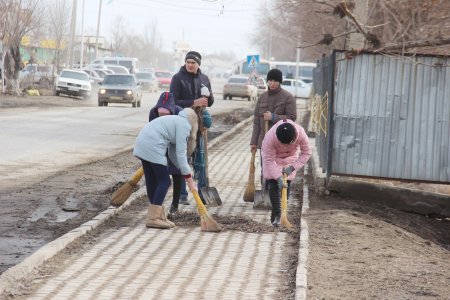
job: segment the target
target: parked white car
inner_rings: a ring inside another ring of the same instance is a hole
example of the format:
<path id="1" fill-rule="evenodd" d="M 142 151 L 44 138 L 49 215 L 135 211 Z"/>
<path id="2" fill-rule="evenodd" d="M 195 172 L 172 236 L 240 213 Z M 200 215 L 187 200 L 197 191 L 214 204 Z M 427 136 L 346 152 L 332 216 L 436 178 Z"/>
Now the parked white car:
<path id="1" fill-rule="evenodd" d="M 295 79 L 284 79 L 282 83 L 282 88 L 288 91 L 293 94 L 296 98 L 309 98 L 311 91 L 311 85 L 308 84 L 301 80 L 300 79 L 296 81 Z"/>
<path id="2" fill-rule="evenodd" d="M 59 96 L 61 94 L 72 96 L 76 96 L 86 98 L 90 96 L 92 88 L 91 81 L 88 74 L 83 71 L 68 69 L 63 69 L 55 81 L 55 87 L 54 92 L 55 96 Z"/>

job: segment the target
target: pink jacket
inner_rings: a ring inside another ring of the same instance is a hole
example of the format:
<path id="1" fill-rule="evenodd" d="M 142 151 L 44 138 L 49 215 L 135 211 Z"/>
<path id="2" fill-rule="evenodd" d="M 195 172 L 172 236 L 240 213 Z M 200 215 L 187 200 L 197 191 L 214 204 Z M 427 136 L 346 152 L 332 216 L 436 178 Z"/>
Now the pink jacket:
<path id="1" fill-rule="evenodd" d="M 311 150 L 308 137 L 304 129 L 298 124 L 288 119 L 286 121 L 282 120 L 278 122 L 268 131 L 263 140 L 261 149 L 263 166 L 263 175 L 265 179 L 276 179 L 282 176 L 282 168 L 290 165 L 294 165 L 295 171 L 288 176 L 288 180 L 293 180 L 296 175 L 296 171 L 303 167 L 307 162 L 311 155 Z M 290 144 L 284 144 L 279 141 L 276 135 L 276 129 L 284 122 L 289 122 L 297 129 L 297 138 Z"/>

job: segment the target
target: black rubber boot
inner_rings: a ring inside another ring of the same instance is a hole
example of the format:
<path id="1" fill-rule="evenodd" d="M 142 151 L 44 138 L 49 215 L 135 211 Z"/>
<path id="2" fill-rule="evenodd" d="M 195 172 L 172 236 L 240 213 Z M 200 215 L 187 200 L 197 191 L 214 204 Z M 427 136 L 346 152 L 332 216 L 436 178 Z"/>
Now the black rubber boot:
<path id="1" fill-rule="evenodd" d="M 274 226 L 280 226 L 281 212 L 281 200 L 280 202 L 281 195 L 277 180 L 269 179 L 271 180 L 267 180 L 268 185 L 269 195 L 272 207 L 271 218 L 271 224 Z"/>
<path id="2" fill-rule="evenodd" d="M 172 204 L 169 211 L 169 215 L 172 216 L 178 212 L 178 206 L 176 206 L 173 204 Z"/>
<path id="3" fill-rule="evenodd" d="M 172 176 L 173 186 L 173 198 L 172 205 L 170 211 L 171 212 L 172 211 L 172 207 L 176 208 L 177 211 L 180 200 L 180 196 L 182 180 L 183 180 L 182 175 L 177 174 L 173 174 Z"/>

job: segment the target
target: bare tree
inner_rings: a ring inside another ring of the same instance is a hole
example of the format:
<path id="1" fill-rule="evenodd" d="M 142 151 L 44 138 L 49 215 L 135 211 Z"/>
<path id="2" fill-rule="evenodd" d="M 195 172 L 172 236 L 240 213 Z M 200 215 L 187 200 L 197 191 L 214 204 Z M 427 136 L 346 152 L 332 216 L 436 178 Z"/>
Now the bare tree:
<path id="1" fill-rule="evenodd" d="M 146 24 L 144 28 L 143 37 L 143 44 L 144 50 L 141 57 L 142 57 L 141 61 L 145 64 L 151 66 L 155 66 L 157 63 L 159 54 L 161 47 L 158 43 L 159 38 L 158 27 L 157 19 L 153 19 L 151 22 Z"/>
<path id="2" fill-rule="evenodd" d="M 261 29 L 259 34 L 253 39 L 264 49 L 260 41 L 268 40 L 268 33 L 272 31 L 272 57 L 285 56 L 282 51 L 287 48 L 292 49 L 295 41 L 302 49 L 302 60 L 309 60 L 318 59 L 323 53 L 327 53 L 332 49 L 344 49 L 349 48 L 349 38 L 351 34 L 360 34 L 364 40 L 362 48 L 381 51 L 387 51 L 416 52 L 442 54 L 450 54 L 450 49 L 445 47 L 450 39 L 450 17 L 448 13 L 450 9 L 450 1 L 445 0 L 305 0 L 274 0 L 275 4 L 263 13 L 260 19 Z M 361 22 L 354 10 L 357 5 L 367 5 L 367 14 Z M 273 36 L 278 39 L 275 44 Z"/>
<path id="3" fill-rule="evenodd" d="M 49 0 L 48 10 L 49 16 L 49 33 L 52 38 L 55 42 L 54 64 L 59 71 L 62 59 L 61 57 L 63 45 L 67 47 L 67 42 L 66 38 L 69 33 L 69 24 L 67 21 L 71 14 L 71 5 L 65 0 Z"/>
<path id="4" fill-rule="evenodd" d="M 114 19 L 112 28 L 111 32 L 112 36 L 111 39 L 112 47 L 113 51 L 117 53 L 122 51 L 124 46 L 125 46 L 125 41 L 127 33 L 128 30 L 126 26 L 125 19 L 123 16 L 119 15 Z"/>
<path id="5" fill-rule="evenodd" d="M 346 22 L 333 16 L 330 12 L 326 10 L 327 6 L 324 3 L 311 0 L 275 0 L 272 6 L 264 7 L 259 20 L 260 29 L 258 35 L 252 40 L 259 45 L 264 57 L 279 60 L 295 60 L 296 54 L 296 47 L 307 45 L 322 39 L 325 33 L 337 34 L 345 30 Z M 302 53 L 301 60 L 306 61 L 313 61 L 319 58 L 323 53 L 327 53 L 334 48 L 343 48 L 344 43 L 344 39 L 332 41 L 326 45 L 319 44 L 312 49 L 305 49 Z M 329 2 L 337 2 L 334 0 L 329 0 Z"/>
<path id="6" fill-rule="evenodd" d="M 3 21 L 2 28 L 3 33 L 2 40 L 4 49 L 3 60 L 3 64 L 5 71 L 5 76 L 6 82 L 13 92 L 19 95 L 21 94 L 18 80 L 21 64 L 20 45 L 22 38 L 34 28 L 40 27 L 39 18 L 42 12 L 42 7 L 39 0 L 2 0 L 0 3 L 1 12 Z M 3 87 L 3 92 L 5 92 L 5 87 Z"/>

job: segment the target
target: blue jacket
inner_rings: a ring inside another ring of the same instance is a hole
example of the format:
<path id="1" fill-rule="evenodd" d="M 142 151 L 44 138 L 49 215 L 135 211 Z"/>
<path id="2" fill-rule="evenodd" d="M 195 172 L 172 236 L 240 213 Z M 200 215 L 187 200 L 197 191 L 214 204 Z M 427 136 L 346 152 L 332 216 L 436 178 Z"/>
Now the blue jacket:
<path id="1" fill-rule="evenodd" d="M 209 79 L 206 75 L 202 74 L 199 68 L 197 74 L 190 73 L 186 70 L 185 66 L 180 67 L 180 71 L 173 76 L 170 86 L 170 92 L 174 94 L 175 99 L 175 103 L 183 108 L 189 107 L 193 107 L 193 101 L 201 97 L 201 93 L 200 93 L 202 85 L 206 86 L 210 91 L 210 95 L 208 98 L 208 107 L 212 106 L 214 102 L 214 97 L 211 89 L 211 85 Z"/>
<path id="2" fill-rule="evenodd" d="M 172 115 L 178 115 L 178 113 L 183 109 L 179 106 L 175 104 L 175 100 L 173 94 L 168 92 L 163 92 L 160 96 L 156 105 L 150 110 L 149 115 L 149 122 L 158 117 L 159 117 L 158 110 L 158 108 L 162 107 L 166 108 L 170 110 Z"/>
<path id="3" fill-rule="evenodd" d="M 154 163 L 168 166 L 168 160 L 166 154 L 167 152 L 170 159 L 180 170 L 182 175 L 187 175 L 192 172 L 188 163 L 187 152 L 187 142 L 190 135 L 191 125 L 188 120 L 187 115 L 183 110 L 177 115 L 173 115 L 157 118 L 145 125 L 141 130 L 136 140 L 133 154 L 139 158 Z"/>

